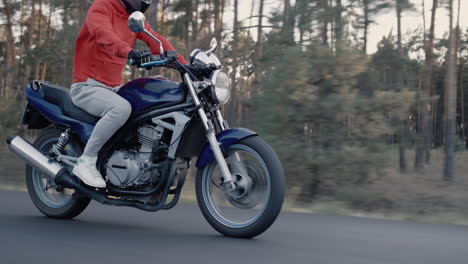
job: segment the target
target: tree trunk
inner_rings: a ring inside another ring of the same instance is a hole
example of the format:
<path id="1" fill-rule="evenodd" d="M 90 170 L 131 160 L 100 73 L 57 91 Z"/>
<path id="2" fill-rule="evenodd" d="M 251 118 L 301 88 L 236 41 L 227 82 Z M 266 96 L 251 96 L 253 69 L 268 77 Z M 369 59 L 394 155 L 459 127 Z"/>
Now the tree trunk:
<path id="1" fill-rule="evenodd" d="M 445 124 L 446 128 L 445 137 L 445 154 L 443 180 L 448 181 L 453 181 L 454 177 L 454 170 L 453 165 L 456 131 L 455 132 L 456 115 L 456 98 L 457 94 L 456 61 L 457 52 L 456 51 L 456 40 L 457 38 L 455 30 L 453 28 L 453 0 L 449 0 L 450 32 L 447 59 L 447 68 L 445 88 Z"/>
<path id="2" fill-rule="evenodd" d="M 7 39 L 6 52 L 7 53 L 6 58 L 6 63 L 5 84 L 3 94 L 5 96 L 9 96 L 10 92 L 15 88 L 16 56 L 15 41 L 13 34 L 13 28 L 12 15 L 10 7 L 10 3 L 6 0 L 3 0 L 5 16 L 6 18 L 6 35 Z"/>
<path id="3" fill-rule="evenodd" d="M 20 36 L 24 36 L 24 29 L 26 14 L 26 10 L 25 6 L 27 5 L 26 0 L 21 0 L 21 7 L 20 22 L 19 20 L 20 26 Z M 18 81 L 19 86 L 22 87 L 24 75 L 24 66 L 22 67 L 18 67 L 17 71 Z M 17 54 L 24 57 L 25 53 L 25 47 L 26 41 L 21 41 L 19 46 L 19 50 Z M 1 87 L 0 89 L 0 95 L 1 93 Z"/>
<path id="4" fill-rule="evenodd" d="M 190 52 L 191 48 L 190 41 L 190 27 L 193 22 L 192 21 L 193 12 L 192 7 L 192 1 L 187 1 L 185 13 L 186 16 L 185 21 L 185 35 L 184 40 L 185 38 L 185 43 L 186 51 L 189 52 Z"/>
<path id="5" fill-rule="evenodd" d="M 162 1 L 161 8 L 161 21 L 160 25 L 161 25 L 159 29 L 158 30 L 159 34 L 164 35 L 165 33 L 165 22 L 166 18 L 167 2 L 169 0 L 160 0 Z"/>
<path id="6" fill-rule="evenodd" d="M 403 55 L 402 48 L 402 42 L 401 23 L 401 17 L 402 13 L 401 0 L 397 0 L 396 3 L 396 7 L 397 25 L 397 43 L 399 55 L 401 56 Z"/>
<path id="7" fill-rule="evenodd" d="M 402 11 L 401 4 L 401 0 L 397 0 L 396 3 L 397 28 L 397 46 L 399 58 L 400 67 L 397 68 L 397 83 L 400 90 L 403 85 L 403 71 L 404 65 L 402 65 L 403 53 L 402 41 L 401 26 L 401 15 Z M 401 173 L 407 173 L 406 148 L 406 137 L 409 133 L 408 132 L 408 124 L 405 118 L 404 120 L 400 120 L 399 143 L 399 168 Z"/>
<path id="8" fill-rule="evenodd" d="M 370 23 L 369 18 L 369 0 L 363 0 L 364 8 L 364 25 L 363 48 L 364 53 L 368 52 L 367 51 L 367 46 L 368 32 L 368 28 Z"/>
<path id="9" fill-rule="evenodd" d="M 195 0 L 194 3 L 193 9 L 194 13 L 194 16 L 192 22 L 192 46 L 194 42 L 195 43 L 198 37 L 199 32 L 198 27 L 198 21 L 199 11 L 198 13 L 199 7 L 199 0 Z"/>
<path id="10" fill-rule="evenodd" d="M 232 57 L 232 72 L 231 77 L 232 91 L 231 95 L 232 101 L 230 112 L 230 116 L 231 115 L 229 120 L 235 120 L 237 111 L 237 102 L 236 100 L 237 98 L 236 79 L 238 63 L 238 44 L 239 40 L 238 31 L 238 0 L 234 0 L 234 13 L 233 30 L 233 34 Z"/>
<path id="11" fill-rule="evenodd" d="M 215 15 L 214 22 L 214 34 L 218 41 L 220 41 L 222 38 L 221 34 L 223 30 L 223 16 L 224 12 L 225 0 L 215 0 L 214 3 L 214 17 Z"/>
<path id="12" fill-rule="evenodd" d="M 36 46 L 37 47 L 39 47 L 41 45 L 41 41 L 42 23 L 42 18 L 43 14 L 42 11 L 43 1 L 41 0 L 39 0 L 39 13 L 38 32 Z M 40 60 L 38 56 L 37 58 L 36 56 L 35 63 L 34 79 L 39 79 L 40 64 Z"/>
<path id="13" fill-rule="evenodd" d="M 284 0 L 284 6 L 283 25 L 281 30 L 285 44 L 289 45 L 293 45 L 294 43 L 294 38 L 295 20 L 295 16 L 294 7 L 291 6 L 290 0 Z"/>
<path id="14" fill-rule="evenodd" d="M 52 9 L 52 5 L 49 1 L 49 14 L 47 24 L 46 37 L 45 44 L 46 48 L 49 48 L 50 44 L 51 25 Z M 45 60 L 43 66 L 42 65 L 41 79 L 44 80 L 45 80 L 46 73 L 48 64 L 47 60 Z"/>
<path id="15" fill-rule="evenodd" d="M 28 30 L 28 36 L 27 43 L 25 48 L 25 52 L 28 53 L 32 47 L 34 35 L 34 18 L 36 14 L 35 8 L 36 2 L 36 0 L 32 0 L 31 3 L 31 14 L 29 19 Z M 24 76 L 25 82 L 28 82 L 30 78 L 31 72 L 31 65 L 29 62 L 25 67 L 25 72 Z M 21 84 L 24 85 L 24 83 Z"/>
<path id="16" fill-rule="evenodd" d="M 464 62 L 461 58 L 459 62 L 460 68 L 460 73 L 459 71 L 460 80 L 459 78 L 460 86 L 460 90 L 461 103 L 460 107 L 461 111 L 460 122 L 459 128 L 460 126 L 460 135 L 463 140 L 464 143 L 465 141 L 464 115 L 463 88 L 463 70 Z M 457 18 L 456 33 L 456 47 L 455 52 L 458 54 L 454 55 L 460 59 L 462 55 L 462 51 L 460 43 L 461 39 L 460 19 L 461 4 L 461 0 L 458 0 Z M 457 62 L 455 62 L 455 67 L 457 67 Z"/>
<path id="17" fill-rule="evenodd" d="M 464 62 L 461 58 L 460 67 L 459 77 L 460 87 L 460 104 L 461 112 L 461 125 L 460 123 L 461 129 L 461 135 L 464 143 L 465 149 L 467 145 L 466 143 L 465 120 L 465 115 L 464 96 L 464 84 L 463 80 Z"/>
<path id="18" fill-rule="evenodd" d="M 423 26 L 422 24 L 423 30 L 423 43 L 425 46 L 426 36 L 426 23 L 425 6 L 425 0 L 421 0 L 422 2 L 422 12 Z"/>
<path id="19" fill-rule="evenodd" d="M 154 0 L 152 4 L 151 5 L 151 16 L 152 18 L 150 22 L 151 27 L 156 31 L 158 31 L 158 14 L 159 0 Z"/>
<path id="20" fill-rule="evenodd" d="M 341 52 L 343 48 L 343 41 L 342 37 L 343 31 L 343 24 L 342 13 L 343 9 L 341 0 L 335 0 L 336 5 L 335 6 L 335 16 L 334 14 L 335 20 L 335 31 L 334 29 L 335 35 L 335 47 L 336 53 L 338 56 Z"/>
<path id="21" fill-rule="evenodd" d="M 258 20 L 257 37 L 257 41 L 255 45 L 254 73 L 255 81 L 255 82 L 253 86 L 255 90 L 256 93 L 260 92 L 261 88 L 261 84 L 263 79 L 261 59 L 263 54 L 263 29 L 262 31 L 263 22 L 264 0 L 260 0 L 259 5 Z"/>
<path id="22" fill-rule="evenodd" d="M 321 37 L 321 41 L 323 45 L 327 45 L 328 43 L 328 15 L 322 15 L 321 22 L 321 29 L 320 33 Z M 322 11 L 324 14 L 328 13 L 328 0 L 322 0 L 320 2 Z"/>
<path id="23" fill-rule="evenodd" d="M 430 149 L 432 145 L 432 127 L 431 120 L 432 104 L 431 100 L 432 96 L 432 83 L 433 61 L 434 30 L 435 26 L 435 17 L 438 4 L 438 0 L 433 0 L 431 18 L 431 22 L 428 37 L 424 44 L 425 56 L 425 65 L 423 70 L 422 79 L 423 83 L 420 98 L 422 106 L 421 109 L 421 117 L 419 121 L 418 132 L 418 137 L 417 141 L 415 163 L 414 163 L 416 171 L 422 172 L 424 166 L 422 162 L 430 163 Z"/>
<path id="24" fill-rule="evenodd" d="M 87 14 L 87 12 L 89 8 L 89 4 L 88 0 L 79 0 L 79 23 L 76 25 L 79 27 L 81 27 L 83 24 Z"/>
<path id="25" fill-rule="evenodd" d="M 306 32 L 310 32 L 311 28 L 309 22 L 311 14 L 312 15 L 309 11 L 309 3 L 307 3 L 311 0 L 296 0 L 295 8 L 296 16 L 298 16 L 297 23 L 297 28 L 299 32 L 299 47 L 303 47 L 304 43 L 304 39 Z"/>

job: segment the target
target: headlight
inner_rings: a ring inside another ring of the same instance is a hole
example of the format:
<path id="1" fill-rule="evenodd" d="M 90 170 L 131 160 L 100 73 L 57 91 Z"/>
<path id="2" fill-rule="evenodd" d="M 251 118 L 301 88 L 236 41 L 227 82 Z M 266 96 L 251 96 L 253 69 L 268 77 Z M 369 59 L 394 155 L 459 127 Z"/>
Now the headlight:
<path id="1" fill-rule="evenodd" d="M 231 88 L 229 76 L 224 71 L 220 70 L 215 70 L 217 71 L 214 71 L 211 77 L 211 82 L 212 80 L 213 85 L 211 89 L 211 93 L 214 99 L 216 104 L 225 104 L 228 100 L 230 96 L 231 92 Z"/>

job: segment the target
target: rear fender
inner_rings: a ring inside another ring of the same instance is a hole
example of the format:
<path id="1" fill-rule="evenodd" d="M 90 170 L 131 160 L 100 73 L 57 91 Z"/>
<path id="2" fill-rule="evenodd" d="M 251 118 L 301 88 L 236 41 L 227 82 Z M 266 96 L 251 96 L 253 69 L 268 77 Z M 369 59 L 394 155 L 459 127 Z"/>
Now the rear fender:
<path id="1" fill-rule="evenodd" d="M 51 122 L 45 118 L 42 114 L 34 108 L 31 104 L 27 103 L 27 104 L 24 110 L 21 122 L 21 126 L 26 127 L 29 129 L 42 129 L 50 126 Z"/>
<path id="2" fill-rule="evenodd" d="M 228 147 L 244 139 L 249 137 L 258 135 L 257 133 L 248 129 L 242 128 L 231 128 L 233 129 L 228 129 L 221 132 L 216 135 L 216 137 L 220 145 L 221 150 L 224 154 Z M 215 159 L 214 155 L 208 142 L 203 148 L 198 158 L 196 165 L 197 168 L 201 168 L 208 164 Z"/>

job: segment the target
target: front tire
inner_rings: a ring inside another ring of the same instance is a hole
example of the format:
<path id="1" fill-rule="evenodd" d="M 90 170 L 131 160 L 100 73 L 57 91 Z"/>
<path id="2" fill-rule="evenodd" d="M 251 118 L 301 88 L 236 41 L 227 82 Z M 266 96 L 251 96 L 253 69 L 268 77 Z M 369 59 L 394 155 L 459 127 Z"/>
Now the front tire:
<path id="1" fill-rule="evenodd" d="M 61 219 L 70 219 L 77 216 L 86 209 L 90 201 L 90 199 L 86 197 L 73 195 L 74 191 L 70 189 L 67 189 L 52 187 L 55 183 L 49 182 L 45 176 L 36 169 L 26 164 L 26 182 L 29 195 L 32 201 L 37 208 L 41 212 L 47 217 Z M 53 146 L 58 140 L 62 131 L 55 128 L 50 128 L 41 132 L 34 142 L 33 144 L 40 152 L 45 153 L 51 152 Z M 67 155 L 77 157 L 82 154 L 83 149 L 82 145 L 72 137 L 66 149 L 65 150 Z"/>
<path id="2" fill-rule="evenodd" d="M 198 170 L 196 180 L 196 191 L 198 204 L 205 218 L 214 229 L 225 236 L 243 238 L 251 238 L 259 235 L 268 229 L 276 219 L 281 210 L 284 198 L 285 179 L 283 169 L 280 161 L 273 149 L 263 140 L 259 136 L 250 137 L 228 147 L 225 153 L 225 157 L 232 174 L 234 174 L 233 157 L 241 161 L 244 173 L 239 173 L 240 177 L 240 181 L 247 182 L 250 189 L 242 198 L 232 197 L 216 189 L 221 189 L 217 182 L 223 182 L 216 177 L 220 175 L 219 168 L 215 160 Z M 224 195 L 224 201 L 216 202 L 217 196 L 222 200 Z"/>

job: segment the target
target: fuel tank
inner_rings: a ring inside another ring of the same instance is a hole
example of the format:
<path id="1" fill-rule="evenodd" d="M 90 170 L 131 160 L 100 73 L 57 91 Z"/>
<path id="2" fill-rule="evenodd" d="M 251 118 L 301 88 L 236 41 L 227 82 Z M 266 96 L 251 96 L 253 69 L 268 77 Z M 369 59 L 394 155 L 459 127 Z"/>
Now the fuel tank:
<path id="1" fill-rule="evenodd" d="M 186 98 L 186 94 L 182 86 L 180 83 L 162 78 L 140 78 L 127 83 L 119 89 L 117 93 L 132 104 L 133 114 L 139 114 L 149 110 L 178 104 L 184 102 Z"/>

